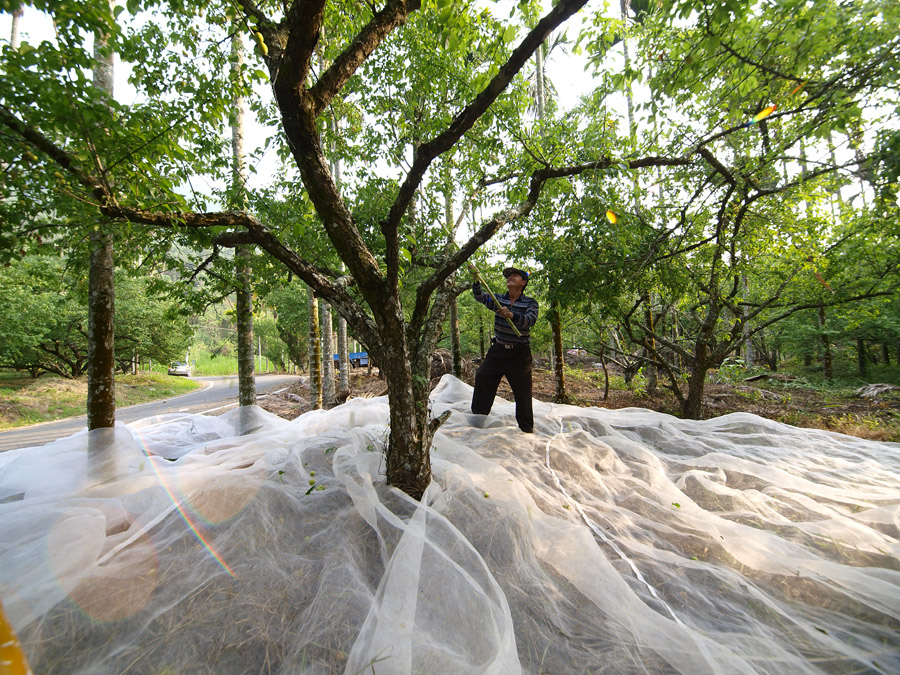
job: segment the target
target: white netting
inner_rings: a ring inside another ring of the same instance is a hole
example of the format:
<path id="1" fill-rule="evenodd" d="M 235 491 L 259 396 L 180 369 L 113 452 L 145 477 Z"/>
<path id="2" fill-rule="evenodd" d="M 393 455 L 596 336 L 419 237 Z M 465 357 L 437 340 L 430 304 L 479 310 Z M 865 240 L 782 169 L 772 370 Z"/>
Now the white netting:
<path id="1" fill-rule="evenodd" d="M 698 423 L 639 409 L 613 411 L 536 403 L 536 434 L 525 435 L 516 428 L 513 405 L 499 400 L 487 420 L 467 414 L 472 388 L 446 375 L 433 396 L 433 412 L 454 411 L 435 439 L 432 455 L 434 480 L 421 504 L 384 485 L 382 455 L 388 412 L 386 399 L 358 399 L 287 422 L 254 407 L 214 418 L 174 415 L 116 428 L 114 438 L 93 439 L 85 432 L 47 446 L 0 453 L 0 598 L 38 673 L 519 673 L 812 673 L 900 672 L 900 446 L 781 425 L 745 413 Z M 102 443 L 114 443 L 116 460 L 96 467 L 87 458 Z"/>

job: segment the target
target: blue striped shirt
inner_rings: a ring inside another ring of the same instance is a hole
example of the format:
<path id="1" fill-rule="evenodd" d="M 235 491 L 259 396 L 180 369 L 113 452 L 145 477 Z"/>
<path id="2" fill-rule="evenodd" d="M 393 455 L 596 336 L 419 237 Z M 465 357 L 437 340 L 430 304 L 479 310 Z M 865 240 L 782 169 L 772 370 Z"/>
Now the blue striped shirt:
<path id="1" fill-rule="evenodd" d="M 507 320 L 498 315 L 495 316 L 494 333 L 498 342 L 513 344 L 528 344 L 530 340 L 530 327 L 534 325 L 538 317 L 538 304 L 536 300 L 523 294 L 518 297 L 514 303 L 510 303 L 509 292 L 495 295 L 501 306 L 511 309 L 513 316 L 512 321 L 521 333 L 521 337 L 516 335 L 510 326 Z M 483 293 L 480 283 L 475 282 L 473 286 L 473 292 L 475 299 L 485 305 L 489 309 L 495 312 L 498 308 L 488 293 Z"/>

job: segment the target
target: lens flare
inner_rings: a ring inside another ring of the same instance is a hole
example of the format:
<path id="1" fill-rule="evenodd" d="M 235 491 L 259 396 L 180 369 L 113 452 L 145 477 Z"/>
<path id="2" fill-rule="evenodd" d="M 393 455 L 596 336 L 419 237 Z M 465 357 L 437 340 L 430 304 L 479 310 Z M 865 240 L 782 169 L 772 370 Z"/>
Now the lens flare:
<path id="1" fill-rule="evenodd" d="M 617 223 L 617 215 L 612 211 L 607 209 L 606 216 L 610 223 L 615 224 Z"/>
<path id="2" fill-rule="evenodd" d="M 134 435 L 138 440 L 144 453 L 147 457 L 149 463 L 166 493 L 180 515 L 193 534 L 214 559 L 232 578 L 237 578 L 233 571 L 197 527 L 184 509 L 182 502 L 175 494 L 160 470 L 158 464 L 159 458 L 151 454 L 142 435 L 136 431 L 132 431 Z"/>

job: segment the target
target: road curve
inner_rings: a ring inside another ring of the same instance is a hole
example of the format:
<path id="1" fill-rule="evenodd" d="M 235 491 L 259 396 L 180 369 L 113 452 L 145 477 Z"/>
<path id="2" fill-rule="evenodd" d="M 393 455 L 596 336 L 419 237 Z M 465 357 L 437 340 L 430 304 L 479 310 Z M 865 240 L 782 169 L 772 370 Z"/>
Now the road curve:
<path id="1" fill-rule="evenodd" d="M 238 383 L 237 376 L 191 378 L 201 383 L 201 389 L 175 397 L 117 409 L 116 420 L 127 424 L 143 418 L 170 413 L 218 414 L 238 404 Z M 70 436 L 86 427 L 86 416 L 74 417 L 0 432 L 0 452 L 17 448 L 45 445 L 59 438 Z M 262 398 L 284 389 L 301 378 L 296 375 L 256 375 L 257 398 Z"/>

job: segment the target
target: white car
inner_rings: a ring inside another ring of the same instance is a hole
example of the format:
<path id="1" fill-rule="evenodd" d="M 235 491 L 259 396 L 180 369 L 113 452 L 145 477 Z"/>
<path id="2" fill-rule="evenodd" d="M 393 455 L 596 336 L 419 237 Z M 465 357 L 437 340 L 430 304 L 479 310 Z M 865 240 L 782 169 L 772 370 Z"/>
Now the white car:
<path id="1" fill-rule="evenodd" d="M 168 375 L 190 377 L 191 373 L 191 368 L 185 361 L 176 361 L 171 363 L 168 369 Z"/>

